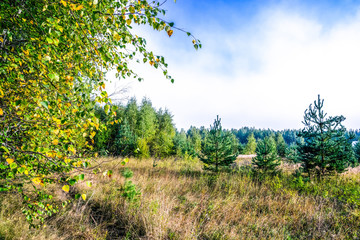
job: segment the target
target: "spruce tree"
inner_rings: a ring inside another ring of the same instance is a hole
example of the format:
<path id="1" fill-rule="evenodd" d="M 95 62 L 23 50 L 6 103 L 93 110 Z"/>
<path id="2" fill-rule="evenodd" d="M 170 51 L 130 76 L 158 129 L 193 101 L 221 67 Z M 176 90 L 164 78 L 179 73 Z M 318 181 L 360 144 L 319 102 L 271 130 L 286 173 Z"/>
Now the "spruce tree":
<path id="1" fill-rule="evenodd" d="M 274 138 L 271 136 L 267 136 L 269 137 L 266 137 L 262 140 L 258 141 L 256 149 L 256 152 L 257 156 L 252 159 L 252 162 L 254 169 L 264 172 L 269 173 L 273 173 L 276 171 L 276 167 L 280 165 L 280 162 L 277 153 L 276 144 Z"/>
<path id="2" fill-rule="evenodd" d="M 351 139 L 345 136 L 346 128 L 341 124 L 346 118 L 342 116 L 326 117 L 327 115 L 323 110 L 323 104 L 324 100 L 320 99 L 320 95 L 318 95 L 318 100 L 314 101 L 314 105 L 310 104 L 309 108 L 305 110 L 303 123 L 305 126 L 299 134 L 298 136 L 303 138 L 304 142 L 298 146 L 299 159 L 302 163 L 302 169 L 310 175 L 308 176 L 314 175 L 320 178 L 326 175 L 343 172 L 350 164 L 354 162 L 354 154 L 351 145 Z"/>
<path id="3" fill-rule="evenodd" d="M 286 155 L 287 144 L 286 144 L 284 139 L 281 133 L 279 132 L 277 132 L 276 135 L 276 144 L 277 152 L 280 157 L 285 157 Z"/>
<path id="4" fill-rule="evenodd" d="M 238 154 L 238 148 L 234 146 L 233 135 L 230 131 L 222 131 L 221 120 L 218 115 L 214 122 L 213 126 L 210 126 L 210 130 L 203 145 L 201 153 L 199 155 L 200 160 L 205 163 L 205 169 L 212 170 L 218 172 L 220 167 L 228 166 L 233 163 L 236 159 Z"/>
<path id="5" fill-rule="evenodd" d="M 121 122 L 120 128 L 116 133 L 116 135 L 114 143 L 114 154 L 117 156 L 134 156 L 137 145 L 136 142 L 137 139 L 135 133 L 131 131 L 130 126 L 126 118 L 125 119 L 122 123 Z"/>

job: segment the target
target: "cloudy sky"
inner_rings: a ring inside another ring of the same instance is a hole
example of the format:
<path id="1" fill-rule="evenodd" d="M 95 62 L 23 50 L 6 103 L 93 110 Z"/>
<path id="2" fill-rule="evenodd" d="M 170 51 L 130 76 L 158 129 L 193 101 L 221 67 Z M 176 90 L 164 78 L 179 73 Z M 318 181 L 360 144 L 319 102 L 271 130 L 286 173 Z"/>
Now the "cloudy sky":
<path id="1" fill-rule="evenodd" d="M 176 30 L 170 39 L 165 32 L 155 32 L 146 28 L 136 29 L 137 33 L 147 39 L 148 47 L 156 53 L 164 56 L 169 64 L 168 70 L 175 79 L 174 85 L 164 78 L 162 72 L 152 68 L 147 64 L 135 65 L 135 68 L 145 80 L 139 83 L 134 80 L 120 80 L 116 85 L 128 87 L 128 96 L 135 96 L 140 101 L 144 96 L 148 97 L 156 108 L 168 108 L 174 116 L 174 121 L 178 129 L 187 129 L 192 125 L 209 127 L 218 114 L 222 119 L 222 125 L 226 128 L 239 128 L 244 126 L 276 129 L 301 128 L 304 110 L 316 99 L 318 94 L 325 99 L 325 110 L 330 115 L 344 115 L 347 119 L 344 124 L 348 128 L 360 128 L 359 90 L 360 84 L 360 1 L 343 0 L 333 1 L 289 1 L 243 1 L 177 0 L 176 5 L 172 0 L 168 0 L 165 7 L 168 11 L 164 18 L 174 22 L 176 26 L 191 32 L 203 42 L 203 49 L 195 51 L 189 38 L 182 32 Z M 112 92 L 113 84 L 110 83 L 108 91 Z"/>

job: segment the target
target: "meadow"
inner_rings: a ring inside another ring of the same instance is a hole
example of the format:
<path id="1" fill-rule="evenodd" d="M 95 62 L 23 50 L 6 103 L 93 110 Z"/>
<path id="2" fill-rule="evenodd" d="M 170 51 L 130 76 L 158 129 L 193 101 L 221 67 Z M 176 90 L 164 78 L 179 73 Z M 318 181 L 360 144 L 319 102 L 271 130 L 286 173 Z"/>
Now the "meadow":
<path id="1" fill-rule="evenodd" d="M 77 193 L 87 193 L 86 201 L 80 198 L 69 203 L 58 213 L 46 219 L 45 225 L 39 229 L 30 229 L 21 212 L 21 200 L 15 195 L 0 194 L 0 239 L 215 239 L 356 239 L 360 237 L 360 193 L 359 174 L 356 168 L 343 174 L 318 181 L 308 181 L 292 174 L 297 166 L 287 163 L 281 165 L 282 172 L 275 176 L 255 175 L 249 165 L 250 159 L 243 158 L 237 160 L 237 166 L 217 174 L 203 171 L 201 162 L 196 159 L 178 159 L 174 158 L 157 161 L 155 168 L 153 159 L 130 159 L 126 165 L 122 167 L 120 158 L 102 158 L 106 163 L 101 168 L 113 170 L 111 177 L 96 174 L 91 177 L 92 186 L 88 187 L 84 181 L 72 188 L 68 194 L 53 185 L 48 187 L 50 192 L 55 190 L 57 201 L 65 201 L 72 198 Z"/>

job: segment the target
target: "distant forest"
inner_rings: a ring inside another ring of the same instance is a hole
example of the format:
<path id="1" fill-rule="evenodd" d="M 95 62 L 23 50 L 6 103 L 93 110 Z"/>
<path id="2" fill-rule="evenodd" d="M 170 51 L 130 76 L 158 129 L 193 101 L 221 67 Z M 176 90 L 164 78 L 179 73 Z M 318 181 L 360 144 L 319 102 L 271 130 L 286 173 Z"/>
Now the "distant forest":
<path id="1" fill-rule="evenodd" d="M 253 127 L 243 127 L 239 129 L 231 129 L 231 131 L 238 139 L 241 144 L 245 144 L 247 143 L 247 139 L 249 135 L 254 134 L 255 139 L 259 140 L 272 135 L 276 135 L 277 132 L 281 133 L 287 145 L 291 145 L 291 144 L 296 142 L 297 138 L 297 134 L 300 130 L 301 129 L 295 130 L 297 129 L 287 129 L 278 131 L 270 129 L 257 129 Z M 353 132 L 356 136 L 355 140 L 360 138 L 360 129 L 356 129 L 358 130 L 349 130 L 348 133 Z"/>
<path id="2" fill-rule="evenodd" d="M 171 112 L 166 109 L 156 109 L 148 98 L 144 98 L 139 104 L 135 98 L 131 98 L 126 105 L 119 104 L 117 109 L 115 118 L 109 118 L 105 109 L 98 106 L 96 108 L 96 114 L 100 119 L 103 126 L 98 132 L 95 137 L 94 148 L 102 155 L 125 156 L 133 156 L 143 158 L 151 157 L 162 158 L 171 156 L 188 157 L 196 157 L 201 150 L 202 144 L 208 135 L 210 126 L 200 128 L 192 126 L 186 130 L 182 129 L 180 130 L 176 129 Z M 256 142 L 270 136 L 277 138 L 278 143 L 284 141 L 288 147 L 297 142 L 299 129 L 288 129 L 277 131 L 270 129 L 257 129 L 253 127 L 243 127 L 239 129 L 224 130 L 233 135 L 233 146 L 237 146 L 240 154 L 247 154 L 255 152 L 253 147 L 245 145 L 249 144 L 249 139 Z M 356 137 L 355 140 L 359 139 L 360 135 L 360 128 L 353 131 Z"/>

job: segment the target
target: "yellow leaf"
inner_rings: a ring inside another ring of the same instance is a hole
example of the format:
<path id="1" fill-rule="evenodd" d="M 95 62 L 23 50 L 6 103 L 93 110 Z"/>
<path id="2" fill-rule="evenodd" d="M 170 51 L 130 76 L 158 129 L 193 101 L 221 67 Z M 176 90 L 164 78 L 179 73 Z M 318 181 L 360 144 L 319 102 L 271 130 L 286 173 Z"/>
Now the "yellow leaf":
<path id="1" fill-rule="evenodd" d="M 58 145 L 58 143 L 59 143 L 57 139 L 54 139 L 52 142 L 53 145 Z"/>
<path id="2" fill-rule="evenodd" d="M 63 191 L 68 192 L 69 192 L 70 188 L 69 185 L 64 185 L 62 188 Z"/>
<path id="3" fill-rule="evenodd" d="M 60 3 L 62 3 L 66 8 L 67 5 L 66 1 L 61 0 Z"/>
<path id="4" fill-rule="evenodd" d="M 55 135 L 58 135 L 59 133 L 59 129 L 56 129 L 53 131 Z"/>
<path id="5" fill-rule="evenodd" d="M 24 51 L 26 50 L 23 51 L 25 55 L 29 55 L 29 50 Z"/>
<path id="6" fill-rule="evenodd" d="M 14 159 L 9 158 L 5 160 L 7 161 L 6 162 L 9 164 L 13 163 L 14 161 Z"/>
<path id="7" fill-rule="evenodd" d="M 120 36 L 116 31 L 114 34 L 114 38 L 117 42 L 118 41 L 120 40 Z"/>
<path id="8" fill-rule="evenodd" d="M 0 116 L 4 115 L 3 114 L 3 111 L 0 107 Z"/>
<path id="9" fill-rule="evenodd" d="M 196 44 L 196 41 L 194 40 L 191 41 L 193 42 L 191 43 Z"/>
<path id="10" fill-rule="evenodd" d="M 78 6 L 73 10 L 79 11 L 77 10 L 80 10 L 84 8 L 83 5 L 80 5 Z"/>
<path id="11" fill-rule="evenodd" d="M 90 133 L 92 139 L 96 134 L 96 131 L 95 133 L 94 131 Z"/>
<path id="12" fill-rule="evenodd" d="M 32 182 L 37 185 L 43 185 L 43 181 L 39 178 L 38 177 L 33 179 L 32 178 Z"/>
<path id="13" fill-rule="evenodd" d="M 154 65 L 154 61 L 150 61 L 149 63 L 152 67 Z"/>
<path id="14" fill-rule="evenodd" d="M 167 32 L 169 37 L 171 37 L 173 33 L 173 30 L 168 30 Z"/>
<path id="15" fill-rule="evenodd" d="M 86 184 L 88 187 L 92 187 L 92 182 L 88 181 L 87 180 Z"/>
<path id="16" fill-rule="evenodd" d="M 130 25 L 132 21 L 130 20 L 132 19 L 127 19 L 126 21 L 127 25 Z"/>
<path id="17" fill-rule="evenodd" d="M 84 201 L 86 200 L 86 194 L 82 194 L 81 196 Z"/>

